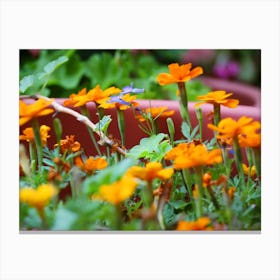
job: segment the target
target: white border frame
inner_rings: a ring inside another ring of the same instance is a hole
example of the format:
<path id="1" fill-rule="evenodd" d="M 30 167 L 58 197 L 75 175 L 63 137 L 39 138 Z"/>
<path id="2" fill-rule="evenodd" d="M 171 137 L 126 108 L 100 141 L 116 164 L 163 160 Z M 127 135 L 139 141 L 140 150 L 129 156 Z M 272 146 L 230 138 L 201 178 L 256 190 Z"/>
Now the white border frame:
<path id="1" fill-rule="evenodd" d="M 1 68 L 0 117 L 1 125 L 0 214 L 1 219 L 0 260 L 0 278 L 4 280 L 13 279 L 148 279 L 265 279 L 280 279 L 279 264 L 279 186 L 279 127 L 279 60 L 279 4 L 278 0 L 242 1 L 214 1 L 210 0 L 184 1 L 108 1 L 49 1 L 1 0 Z M 131 48 L 152 48 L 183 49 L 200 48 L 216 49 L 253 48 L 262 49 L 262 164 L 263 180 L 262 203 L 262 234 L 189 234 L 185 235 L 135 234 L 37 234 L 19 234 L 18 223 L 18 150 L 18 93 L 18 50 L 25 48 Z"/>

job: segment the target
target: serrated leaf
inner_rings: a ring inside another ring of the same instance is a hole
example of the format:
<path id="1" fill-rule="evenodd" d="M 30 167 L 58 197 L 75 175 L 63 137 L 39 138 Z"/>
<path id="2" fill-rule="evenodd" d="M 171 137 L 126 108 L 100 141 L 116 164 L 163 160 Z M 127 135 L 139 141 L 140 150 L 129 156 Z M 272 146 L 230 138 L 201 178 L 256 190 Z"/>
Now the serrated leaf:
<path id="1" fill-rule="evenodd" d="M 58 67 L 69 60 L 68 57 L 64 56 L 62 56 L 57 59 L 53 61 L 52 61 L 49 63 L 44 67 L 44 71 L 49 75 Z"/>
<path id="2" fill-rule="evenodd" d="M 23 93 L 30 87 L 32 86 L 34 82 L 34 77 L 35 79 L 34 75 L 30 75 L 25 77 L 20 81 L 19 86 L 20 92 Z"/>
<path id="3" fill-rule="evenodd" d="M 166 136 L 166 134 L 160 133 L 159 134 L 150 136 L 151 137 L 141 139 L 140 144 L 135 146 L 129 151 L 128 156 L 136 159 L 141 158 L 146 156 L 150 153 L 152 153 L 158 150 L 160 143 Z"/>

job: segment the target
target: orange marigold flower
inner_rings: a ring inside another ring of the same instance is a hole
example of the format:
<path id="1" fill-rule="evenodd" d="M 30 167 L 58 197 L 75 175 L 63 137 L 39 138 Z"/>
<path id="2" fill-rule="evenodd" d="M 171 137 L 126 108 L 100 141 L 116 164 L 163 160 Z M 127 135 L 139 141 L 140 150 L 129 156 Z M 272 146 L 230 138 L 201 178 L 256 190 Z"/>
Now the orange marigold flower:
<path id="1" fill-rule="evenodd" d="M 176 230 L 180 230 L 184 231 L 191 230 L 210 230 L 213 228 L 209 225 L 211 224 L 211 220 L 207 217 L 202 217 L 195 221 L 179 221 L 177 226 Z"/>
<path id="2" fill-rule="evenodd" d="M 216 149 L 209 151 L 207 149 L 204 144 L 201 144 L 192 146 L 186 153 L 184 153 L 175 158 L 174 163 L 174 168 L 177 169 L 182 169 L 195 167 L 205 165 L 211 165 L 219 163 L 222 161 L 222 154 L 220 149 Z"/>
<path id="3" fill-rule="evenodd" d="M 159 117 L 168 117 L 174 115 L 175 110 L 171 110 L 167 111 L 169 109 L 166 107 L 154 107 L 150 108 L 146 108 L 143 110 L 141 115 L 137 115 L 136 118 L 141 122 L 145 122 L 146 120 L 147 119 L 143 116 L 151 116 L 152 119 L 155 119 Z"/>
<path id="4" fill-rule="evenodd" d="M 181 143 L 177 145 L 177 146 L 173 148 L 169 151 L 167 152 L 164 158 L 166 160 L 175 160 L 175 158 L 176 158 L 184 154 L 185 154 L 191 149 L 195 146 L 195 144 L 191 142 L 192 143 Z"/>
<path id="5" fill-rule="evenodd" d="M 235 120 L 231 118 L 227 118 L 223 119 L 219 122 L 218 126 L 216 126 L 212 124 L 208 124 L 208 127 L 211 129 L 219 132 L 218 137 L 224 139 L 232 138 L 237 137 L 245 132 L 246 135 L 246 130 L 250 128 L 250 125 L 252 128 L 256 127 L 256 126 L 258 122 L 256 122 L 251 118 L 245 117 L 247 116 L 242 116 L 236 122 Z"/>
<path id="6" fill-rule="evenodd" d="M 163 168 L 162 164 L 158 162 L 149 162 L 151 163 L 147 163 L 145 167 L 135 166 L 131 167 L 127 172 L 128 174 L 145 181 L 150 182 L 156 178 L 160 179 L 161 180 L 166 180 L 170 178 L 173 174 L 173 172 L 174 172 L 172 168 Z"/>
<path id="7" fill-rule="evenodd" d="M 20 194 L 19 194 L 21 203 L 22 202 L 24 202 L 36 208 L 40 211 L 48 204 L 52 197 L 54 197 L 58 192 L 56 188 L 53 185 L 49 184 L 44 184 L 37 187 L 39 188 L 36 189 L 28 187 L 27 187 L 20 189 Z"/>
<path id="8" fill-rule="evenodd" d="M 136 102 L 134 100 L 137 98 L 136 95 L 124 94 L 121 98 L 120 102 L 116 101 L 117 102 L 112 102 L 108 100 L 105 101 L 100 103 L 99 107 L 106 109 L 115 108 L 122 110 L 125 110 L 131 107 L 132 106 L 136 106 L 140 105 Z"/>
<path id="9" fill-rule="evenodd" d="M 192 64 L 190 63 L 181 65 L 181 66 L 177 63 L 173 63 L 168 65 L 169 71 L 171 73 L 160 73 L 157 78 L 157 82 L 158 81 L 160 85 L 165 85 L 169 84 L 182 82 L 186 82 L 204 73 L 202 67 L 195 67 L 195 68 L 191 70 L 192 66 Z"/>
<path id="10" fill-rule="evenodd" d="M 99 157 L 98 158 L 90 157 L 84 161 L 80 158 L 82 157 L 76 157 L 75 160 L 75 164 L 87 173 L 92 173 L 97 170 L 100 170 L 106 168 L 108 164 L 105 158 Z"/>
<path id="11" fill-rule="evenodd" d="M 89 102 L 94 102 L 99 104 L 109 99 L 110 95 L 119 93 L 121 90 L 115 87 L 111 87 L 107 89 L 103 90 L 100 87 L 100 85 L 97 85 L 96 87 L 92 89 L 87 92 L 86 88 L 84 88 L 77 93 L 79 94 L 72 94 L 69 96 L 69 100 L 64 101 L 64 105 L 67 106 L 72 106 L 77 107 L 82 106 L 88 103 Z"/>
<path id="12" fill-rule="evenodd" d="M 258 121 L 254 121 L 250 126 L 244 128 L 242 134 L 238 135 L 238 139 L 240 147 L 259 147 L 261 144 L 261 134 L 257 132 L 260 128 L 261 126 L 259 122 Z"/>
<path id="13" fill-rule="evenodd" d="M 20 122 L 19 120 L 20 126 L 21 126 L 25 124 L 32 119 L 50 114 L 54 112 L 54 109 L 48 107 L 54 101 L 52 100 L 48 101 L 44 99 L 41 98 L 31 104 L 28 104 L 24 103 L 21 99 L 19 102 L 19 112 Z"/>
<path id="14" fill-rule="evenodd" d="M 234 108 L 239 104 L 239 100 L 235 99 L 227 99 L 228 97 L 232 95 L 232 93 L 227 93 L 224 91 L 211 91 L 213 92 L 208 92 L 206 95 L 198 96 L 197 97 L 198 100 L 202 100 L 202 102 L 199 102 L 195 104 L 195 107 L 197 107 L 201 105 L 206 103 L 213 104 L 219 104 L 225 106 L 225 107 Z"/>
<path id="15" fill-rule="evenodd" d="M 60 148 L 62 153 L 67 152 L 65 151 L 75 152 L 79 151 L 81 147 L 80 143 L 77 141 L 75 141 L 75 137 L 74 135 L 66 136 L 66 138 L 61 140 L 60 141 Z M 54 147 L 57 147 L 58 145 L 59 144 L 55 144 Z"/>
<path id="16" fill-rule="evenodd" d="M 134 192 L 137 186 L 137 181 L 133 177 L 128 175 L 124 175 L 120 180 L 116 182 L 109 185 L 102 185 L 99 190 L 99 194 L 97 196 L 95 195 L 91 198 L 96 199 L 103 199 L 115 205 L 117 205 L 129 198 Z"/>
<path id="17" fill-rule="evenodd" d="M 29 142 L 34 142 L 35 140 L 34 132 L 32 127 L 29 127 L 23 130 L 23 135 L 21 135 L 20 134 L 19 139 L 22 140 Z M 40 132 L 41 140 L 43 145 L 46 145 L 47 141 L 47 137 L 48 138 L 51 136 L 47 133 L 49 132 L 51 128 L 49 126 L 43 125 L 41 126 L 40 127 Z"/>

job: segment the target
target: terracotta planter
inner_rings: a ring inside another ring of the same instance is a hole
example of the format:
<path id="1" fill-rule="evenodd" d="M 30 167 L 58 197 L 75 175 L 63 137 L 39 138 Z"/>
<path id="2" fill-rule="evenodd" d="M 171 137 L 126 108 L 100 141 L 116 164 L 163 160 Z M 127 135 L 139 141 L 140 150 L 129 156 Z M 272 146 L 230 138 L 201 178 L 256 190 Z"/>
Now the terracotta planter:
<path id="1" fill-rule="evenodd" d="M 234 93 L 233 99 L 234 98 L 240 99 L 240 104 L 236 109 L 231 109 L 222 107 L 221 110 L 222 118 L 229 117 L 236 119 L 244 115 L 252 118 L 256 120 L 260 120 L 260 105 L 261 97 L 259 89 L 246 85 L 210 78 L 200 78 L 203 82 L 214 90 L 223 90 Z M 76 138 L 76 140 L 80 142 L 85 151 L 89 155 L 95 155 L 95 150 L 93 146 L 87 130 L 85 126 L 73 117 L 64 113 L 60 113 L 56 116 L 61 120 L 63 127 L 63 136 L 74 134 Z M 139 122 L 135 118 L 132 110 L 125 110 L 126 126 L 126 147 L 129 148 L 138 144 L 142 137 L 148 137 L 138 128 Z M 181 130 L 181 124 L 182 120 L 180 115 L 178 101 L 158 100 L 152 100 L 151 105 L 155 107 L 162 106 L 166 106 L 170 110 L 174 110 L 175 114 L 172 116 L 175 126 L 175 139 L 179 139 L 182 137 Z M 203 124 L 203 139 L 211 139 L 214 133 L 207 128 L 209 115 L 213 109 L 212 105 L 206 104 L 202 106 L 204 123 Z M 113 120 L 109 128 L 109 133 L 115 137 L 120 139 L 117 123 L 116 113 L 114 109 L 105 111 L 111 116 Z M 197 125 L 197 121 L 194 106 L 194 102 L 189 102 L 189 108 L 191 119 L 193 126 Z M 95 105 L 93 104 L 88 104 L 88 108 L 90 112 L 93 122 L 98 122 Z M 39 119 L 40 124 L 45 124 L 52 127 L 52 123 L 53 117 L 50 115 Z M 167 133 L 167 127 L 165 119 L 159 119 L 159 127 L 162 132 Z M 150 106 L 149 100 L 139 100 L 139 108 L 142 109 Z M 50 148 L 55 144 L 55 137 L 52 131 L 51 133 L 51 138 L 47 141 Z M 62 104 L 65 99 L 57 99 L 56 101 Z M 30 126 L 31 125 L 29 124 L 20 128 L 20 134 L 25 127 Z M 28 100 L 27 102 L 32 102 L 34 101 Z"/>

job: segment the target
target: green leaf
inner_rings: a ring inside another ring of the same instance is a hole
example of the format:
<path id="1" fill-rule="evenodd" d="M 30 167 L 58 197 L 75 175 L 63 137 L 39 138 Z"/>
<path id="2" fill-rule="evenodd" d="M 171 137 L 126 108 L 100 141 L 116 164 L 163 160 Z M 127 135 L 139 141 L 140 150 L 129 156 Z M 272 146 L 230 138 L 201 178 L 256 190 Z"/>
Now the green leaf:
<path id="1" fill-rule="evenodd" d="M 34 81 L 34 75 L 30 75 L 25 77 L 20 81 L 19 86 L 20 92 L 23 93 L 30 87 L 33 85 Z"/>
<path id="2" fill-rule="evenodd" d="M 184 137 L 188 139 L 188 140 L 191 139 L 190 131 L 190 127 L 186 122 L 182 122 L 181 129 L 181 131 Z"/>
<path id="3" fill-rule="evenodd" d="M 96 128 L 95 131 L 101 131 L 106 134 L 107 131 L 110 124 L 112 120 L 111 115 L 106 115 L 96 124 Z"/>
<path id="4" fill-rule="evenodd" d="M 166 134 L 160 133 L 159 134 L 150 136 L 151 137 L 141 139 L 140 144 L 133 147 L 128 153 L 128 157 L 134 158 L 137 159 L 145 157 L 148 154 L 157 151 L 161 141 L 166 137 Z"/>
<path id="5" fill-rule="evenodd" d="M 98 192 L 100 186 L 104 184 L 111 184 L 115 182 L 120 179 L 127 170 L 127 169 L 133 165 L 135 165 L 135 161 L 127 158 L 118 163 L 103 170 L 99 171 L 99 173 L 95 175 L 88 177 L 83 183 L 82 188 L 84 193 L 88 194 L 92 194 Z"/>
<path id="6" fill-rule="evenodd" d="M 72 226 L 78 218 L 78 214 L 73 212 L 69 210 L 64 207 L 60 207 L 56 212 L 55 217 L 54 224 L 52 228 L 52 230 L 70 230 Z"/>
<path id="7" fill-rule="evenodd" d="M 57 59 L 53 61 L 52 61 L 45 66 L 44 68 L 45 74 L 46 72 L 49 76 L 53 71 L 54 73 L 55 69 L 61 65 L 69 60 L 69 58 L 65 56 L 62 56 Z"/>

